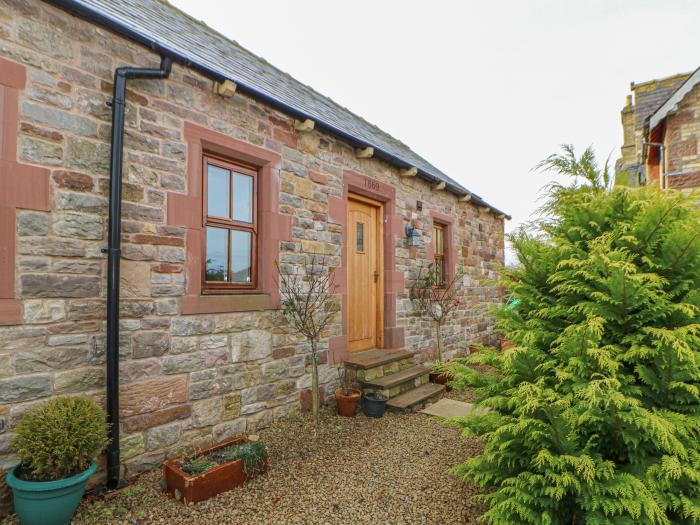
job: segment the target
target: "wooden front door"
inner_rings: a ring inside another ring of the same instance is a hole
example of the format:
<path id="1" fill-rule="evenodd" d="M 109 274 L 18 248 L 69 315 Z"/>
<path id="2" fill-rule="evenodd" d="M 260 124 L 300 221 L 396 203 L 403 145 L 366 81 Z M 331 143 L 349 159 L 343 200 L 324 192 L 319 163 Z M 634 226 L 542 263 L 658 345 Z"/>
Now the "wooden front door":
<path id="1" fill-rule="evenodd" d="M 348 223 L 347 247 L 348 269 L 347 277 L 348 287 L 348 348 L 350 352 L 383 347 L 383 246 L 382 242 L 383 220 L 383 209 L 380 203 L 360 196 L 351 196 L 348 202 Z"/>

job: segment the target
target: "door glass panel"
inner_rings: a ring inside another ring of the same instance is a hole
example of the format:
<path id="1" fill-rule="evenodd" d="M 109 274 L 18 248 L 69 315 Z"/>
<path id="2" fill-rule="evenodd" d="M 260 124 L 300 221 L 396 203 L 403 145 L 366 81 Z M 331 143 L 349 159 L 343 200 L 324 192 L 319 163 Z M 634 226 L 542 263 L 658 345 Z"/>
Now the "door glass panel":
<path id="1" fill-rule="evenodd" d="M 220 228 L 206 227 L 206 254 L 205 281 L 224 282 L 228 282 L 228 254 L 229 230 Z"/>
<path id="2" fill-rule="evenodd" d="M 233 220 L 253 223 L 253 177 L 234 172 L 233 214 Z"/>
<path id="3" fill-rule="evenodd" d="M 364 252 L 364 223 L 360 222 L 356 222 L 356 251 L 360 252 Z"/>
<path id="4" fill-rule="evenodd" d="M 238 283 L 251 283 L 251 269 L 252 235 L 250 232 L 235 230 L 231 230 L 232 241 L 231 248 L 232 281 Z"/>
<path id="5" fill-rule="evenodd" d="M 211 216 L 224 217 L 229 218 L 230 178 L 230 171 L 208 163 L 207 170 L 208 175 L 207 188 L 208 198 L 207 202 L 208 210 L 207 214 Z"/>

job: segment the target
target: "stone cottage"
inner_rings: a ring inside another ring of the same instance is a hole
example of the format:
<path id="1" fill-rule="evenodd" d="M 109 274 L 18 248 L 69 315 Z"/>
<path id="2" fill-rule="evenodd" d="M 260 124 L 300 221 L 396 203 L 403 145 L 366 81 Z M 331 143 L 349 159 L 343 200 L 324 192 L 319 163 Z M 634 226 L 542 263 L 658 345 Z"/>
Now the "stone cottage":
<path id="1" fill-rule="evenodd" d="M 617 183 L 628 185 L 653 184 L 665 189 L 669 188 L 687 190 L 700 188 L 700 155 L 698 151 L 698 141 L 700 134 L 700 68 L 692 73 L 684 73 L 656 80 L 631 84 L 632 95 L 627 96 L 627 102 L 621 113 L 624 141 L 621 151 L 622 155 L 616 165 Z"/>
<path id="2" fill-rule="evenodd" d="M 322 342 L 321 384 L 329 391 L 337 382 L 337 365 L 368 350 L 375 356 L 419 362 L 432 359 L 435 342 L 431 326 L 413 310 L 408 291 L 420 268 L 439 260 L 448 276 L 459 271 L 460 310 L 445 328 L 446 356 L 465 351 L 469 341 L 491 342 L 494 336 L 489 304 L 501 302 L 500 289 L 492 283 L 504 258 L 504 213 L 460 185 L 396 139 L 166 3 L 158 0 L 0 0 L 0 471 L 14 464 L 9 445 L 17 420 L 31 406 L 51 396 L 85 394 L 105 403 L 107 337 L 108 258 L 120 261 L 118 321 L 120 462 L 126 476 L 155 466 L 185 446 L 254 431 L 300 407 L 300 393 L 310 386 L 308 346 L 291 332 L 281 312 L 275 262 L 294 270 L 314 257 L 335 270 L 340 311 Z M 111 187 L 114 106 L 124 106 L 121 206 L 121 248 L 114 244 L 107 227 L 115 193 Z M 147 68 L 159 76 L 146 79 L 126 73 L 125 101 L 114 100 L 116 68 Z"/>

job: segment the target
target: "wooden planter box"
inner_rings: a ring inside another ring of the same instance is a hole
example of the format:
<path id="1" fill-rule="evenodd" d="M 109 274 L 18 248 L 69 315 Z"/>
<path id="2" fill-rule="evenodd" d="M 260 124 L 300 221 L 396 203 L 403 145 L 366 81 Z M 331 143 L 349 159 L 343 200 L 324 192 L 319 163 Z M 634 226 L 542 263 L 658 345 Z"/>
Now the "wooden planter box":
<path id="1" fill-rule="evenodd" d="M 198 474 L 188 474 L 180 469 L 179 464 L 184 456 L 168 460 L 164 464 L 164 476 L 168 495 L 176 498 L 186 504 L 200 502 L 237 487 L 241 485 L 251 477 L 266 471 L 268 466 L 267 454 L 265 454 L 262 470 L 255 474 L 247 474 L 243 469 L 242 461 L 240 459 L 222 464 Z M 244 443 L 248 441 L 245 437 L 237 437 L 202 449 L 198 456 L 235 444 Z"/>

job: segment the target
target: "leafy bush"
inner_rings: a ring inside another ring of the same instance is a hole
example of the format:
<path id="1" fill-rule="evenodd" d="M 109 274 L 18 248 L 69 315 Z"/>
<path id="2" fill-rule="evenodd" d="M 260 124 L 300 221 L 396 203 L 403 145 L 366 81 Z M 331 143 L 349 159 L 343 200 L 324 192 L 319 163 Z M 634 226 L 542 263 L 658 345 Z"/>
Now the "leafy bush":
<path id="1" fill-rule="evenodd" d="M 102 409 L 91 399 L 83 397 L 59 397 L 48 401 L 29 410 L 22 418 L 17 426 L 17 434 L 12 443 L 12 448 L 19 456 L 22 464 L 21 475 L 24 479 L 35 481 L 46 481 L 62 479 L 75 475 L 87 469 L 98 454 L 102 452 L 108 443 L 106 416 Z"/>
<path id="2" fill-rule="evenodd" d="M 542 219 L 511 237 L 520 265 L 506 270 L 503 284 L 518 307 L 498 310 L 500 329 L 515 346 L 502 352 L 484 349 L 468 358 L 443 367 L 456 376 L 458 384 L 476 386 L 480 405 L 492 410 L 456 421 L 467 432 L 483 437 L 485 452 L 454 469 L 489 490 L 484 497 L 489 506 L 484 521 L 496 525 L 533 524 L 700 524 L 700 210 L 692 198 L 679 192 L 662 192 L 653 188 L 609 188 L 607 169 L 599 170 L 590 149 L 577 159 L 569 146 L 563 154 L 548 158 L 542 166 L 576 176 L 584 184 L 550 185 Z M 492 367 L 493 373 L 479 373 L 469 366 L 478 363 Z"/>

